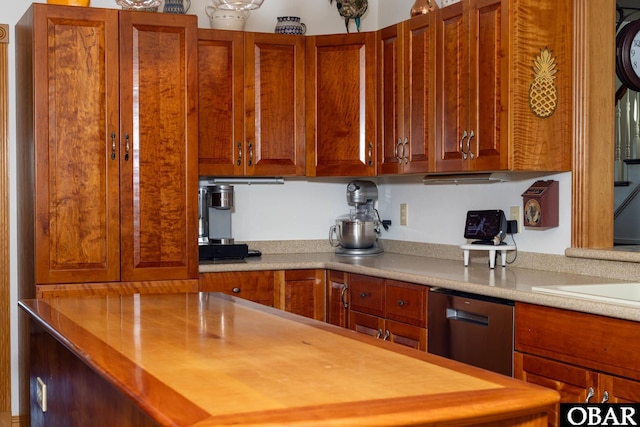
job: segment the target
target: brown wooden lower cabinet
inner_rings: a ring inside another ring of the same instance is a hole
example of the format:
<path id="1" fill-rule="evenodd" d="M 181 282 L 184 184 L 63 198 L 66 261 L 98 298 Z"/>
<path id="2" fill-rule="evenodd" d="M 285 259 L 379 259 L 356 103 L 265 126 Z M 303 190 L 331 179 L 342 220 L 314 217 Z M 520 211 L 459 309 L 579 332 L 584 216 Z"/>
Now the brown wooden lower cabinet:
<path id="1" fill-rule="evenodd" d="M 353 330 L 424 351 L 427 351 L 427 297 L 428 287 L 399 281 L 356 274 L 349 274 L 349 291 L 350 295 L 349 328 Z"/>
<path id="2" fill-rule="evenodd" d="M 200 291 L 207 292 L 220 292 L 318 320 L 324 321 L 325 315 L 324 295 L 325 281 L 325 270 L 307 269 L 309 270 L 277 270 L 225 272 L 200 273 Z"/>
<path id="3" fill-rule="evenodd" d="M 636 322 L 524 303 L 516 303 L 516 328 L 514 364 L 514 377 L 558 391 L 561 397 L 560 403 L 601 403 L 605 401 L 612 403 L 640 402 L 640 366 L 638 362 L 640 325 Z M 557 408 L 550 408 L 549 423 L 553 426 L 560 425 Z"/>

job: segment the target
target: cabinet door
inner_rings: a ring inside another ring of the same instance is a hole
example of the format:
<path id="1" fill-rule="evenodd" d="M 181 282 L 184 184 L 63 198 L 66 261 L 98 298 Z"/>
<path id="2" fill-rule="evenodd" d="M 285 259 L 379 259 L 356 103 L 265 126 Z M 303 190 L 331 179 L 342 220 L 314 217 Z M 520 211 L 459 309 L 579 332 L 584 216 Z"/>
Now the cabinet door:
<path id="1" fill-rule="evenodd" d="M 393 321 L 387 319 L 385 322 L 385 331 L 383 335 L 388 340 L 395 343 L 423 351 L 427 351 L 427 329 L 421 327 Z"/>
<path id="2" fill-rule="evenodd" d="M 514 352 L 514 377 L 521 380 L 555 390 L 560 394 L 560 403 L 584 403 L 592 390 L 595 395 L 599 388 L 599 377 L 594 371 L 530 355 Z M 558 405 L 553 407 L 549 408 L 549 424 L 553 426 L 559 426 L 559 420 Z"/>
<path id="3" fill-rule="evenodd" d="M 376 92 L 376 53 L 375 32 L 334 35 L 307 37 L 307 74 L 306 78 L 307 120 L 306 138 L 307 176 L 376 176 L 376 116 L 375 112 Z"/>
<path id="4" fill-rule="evenodd" d="M 197 18 L 192 15 L 177 16 L 120 11 L 120 77 L 121 127 L 120 136 L 122 261 L 121 280 L 128 281 L 198 278 L 197 217 L 197 188 L 198 184 L 197 155 Z"/>
<path id="5" fill-rule="evenodd" d="M 404 63 L 403 70 L 405 74 L 404 81 L 404 134 L 406 143 L 403 147 L 405 159 L 403 167 L 403 173 L 425 173 L 430 171 L 431 152 L 429 148 L 435 139 L 435 96 L 434 92 L 436 71 L 435 64 L 435 24 L 436 12 L 410 19 L 403 25 L 404 39 Z"/>
<path id="6" fill-rule="evenodd" d="M 118 11 L 92 8 L 71 8 L 34 4 L 34 54 L 40 56 L 33 59 L 33 100 L 35 155 L 35 228 L 36 284 L 117 281 L 120 277 L 120 260 L 119 151 L 111 135 L 117 136 L 119 131 L 118 78 Z"/>
<path id="7" fill-rule="evenodd" d="M 379 317 L 355 311 L 349 311 L 349 326 L 351 330 L 380 339 L 384 339 L 385 327 L 385 320 Z"/>
<path id="8" fill-rule="evenodd" d="M 507 95 L 501 80 L 509 78 L 506 57 L 508 53 L 503 45 L 507 45 L 502 36 L 509 34 L 507 22 L 508 16 L 508 8 L 502 8 L 502 0 L 473 0 L 470 7 L 469 32 L 470 53 L 469 64 L 470 73 L 469 90 L 469 115 L 468 132 L 473 131 L 475 137 L 467 136 L 469 168 L 473 170 L 486 171 L 508 169 L 508 136 L 502 134 L 503 130 L 507 133 L 506 106 Z"/>
<path id="9" fill-rule="evenodd" d="M 349 293 L 348 288 L 348 273 L 330 270 L 327 272 L 326 295 L 326 309 L 325 322 L 345 328 L 349 327 L 348 322 Z"/>
<path id="10" fill-rule="evenodd" d="M 274 271 L 253 271 L 251 272 L 234 272 L 204 273 L 200 274 L 200 291 L 205 292 L 219 292 L 238 297 L 269 306 L 274 306 Z"/>
<path id="11" fill-rule="evenodd" d="M 244 40 L 242 32 L 201 29 L 198 32 L 198 112 L 199 174 L 205 176 L 220 175 L 224 176 L 243 175 L 245 162 L 242 156 L 244 148 L 244 100 L 242 95 L 244 90 Z"/>
<path id="12" fill-rule="evenodd" d="M 435 164 L 437 172 L 459 171 L 464 170 L 466 166 L 463 157 L 463 152 L 466 148 L 468 133 L 468 112 L 470 107 L 468 99 L 469 85 L 468 40 L 468 24 L 464 13 L 468 0 L 464 0 L 438 10 L 437 14 L 436 49 L 437 61 L 436 82 L 437 86 L 436 93 L 436 117 Z"/>
<path id="13" fill-rule="evenodd" d="M 287 270 L 282 273 L 284 277 L 283 289 L 277 291 L 281 302 L 275 307 L 285 309 L 283 310 L 317 320 L 324 321 L 324 314 L 325 310 L 324 303 L 324 291 L 325 285 L 324 270 Z"/>
<path id="14" fill-rule="evenodd" d="M 279 34 L 245 33 L 245 153 L 244 158 L 246 175 L 288 176 L 305 175 L 305 46 L 303 37 Z"/>
<path id="15" fill-rule="evenodd" d="M 378 112 L 378 153 L 379 159 L 378 174 L 397 174 L 402 172 L 404 164 L 403 150 L 405 141 L 404 129 L 404 93 L 403 88 L 404 84 L 403 57 L 404 36 L 401 23 L 381 30 L 377 32 L 378 42 L 378 73 L 379 77 Z"/>

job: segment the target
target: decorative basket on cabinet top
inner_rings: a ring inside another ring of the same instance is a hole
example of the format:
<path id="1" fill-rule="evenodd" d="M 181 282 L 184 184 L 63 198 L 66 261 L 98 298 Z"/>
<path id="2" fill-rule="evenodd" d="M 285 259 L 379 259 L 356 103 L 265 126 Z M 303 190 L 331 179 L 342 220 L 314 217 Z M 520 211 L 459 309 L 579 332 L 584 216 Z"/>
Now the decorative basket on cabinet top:
<path id="1" fill-rule="evenodd" d="M 50 4 L 66 5 L 75 6 L 89 6 L 90 4 L 90 0 L 47 0 L 47 3 Z"/>

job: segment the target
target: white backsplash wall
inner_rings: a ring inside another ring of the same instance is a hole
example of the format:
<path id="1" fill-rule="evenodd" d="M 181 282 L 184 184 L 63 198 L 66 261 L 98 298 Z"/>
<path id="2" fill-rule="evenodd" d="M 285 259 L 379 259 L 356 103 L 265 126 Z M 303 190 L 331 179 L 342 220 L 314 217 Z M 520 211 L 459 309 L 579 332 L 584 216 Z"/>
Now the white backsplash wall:
<path id="1" fill-rule="evenodd" d="M 522 194 L 537 179 L 554 179 L 559 181 L 560 197 L 560 227 L 544 230 L 524 228 L 523 233 L 514 235 L 519 250 L 538 253 L 563 254 L 571 242 L 571 173 L 566 173 L 503 183 L 455 185 L 422 185 L 421 176 L 380 178 L 356 178 L 369 179 L 378 184 L 379 200 L 377 206 L 382 219 L 389 219 L 393 222 L 388 232 L 382 230 L 382 238 L 405 241 L 456 245 L 467 243 L 463 236 L 465 218 L 467 210 L 503 209 L 508 218 L 510 206 L 522 206 Z M 234 185 L 235 207 L 232 216 L 233 237 L 238 241 L 327 239 L 329 228 L 338 216 L 348 213 L 349 207 L 346 203 L 346 185 L 352 179 L 342 178 L 333 180 L 309 178 L 305 179 L 285 179 L 285 185 Z M 400 203 L 408 203 L 408 226 L 400 226 Z"/>

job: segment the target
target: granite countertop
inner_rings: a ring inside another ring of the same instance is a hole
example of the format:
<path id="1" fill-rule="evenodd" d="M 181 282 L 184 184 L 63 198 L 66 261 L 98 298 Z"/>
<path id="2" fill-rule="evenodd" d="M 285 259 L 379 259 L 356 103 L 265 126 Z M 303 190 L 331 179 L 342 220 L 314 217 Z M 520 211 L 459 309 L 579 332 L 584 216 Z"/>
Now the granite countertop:
<path id="1" fill-rule="evenodd" d="M 592 276 L 537 270 L 512 266 L 500 267 L 498 263 L 495 269 L 489 269 L 488 265 L 480 263 L 472 263 L 466 268 L 461 261 L 386 252 L 376 256 L 361 257 L 339 256 L 329 252 L 311 253 L 264 254 L 260 257 L 247 259 L 239 262 L 200 262 L 200 273 L 214 272 L 272 270 L 303 269 L 328 269 L 392 279 L 484 295 L 498 297 L 517 301 L 573 310 L 631 320 L 640 321 L 640 310 L 633 306 L 545 294 L 531 289 L 536 286 L 561 285 L 577 285 L 611 283 L 628 283 L 624 281 Z"/>

